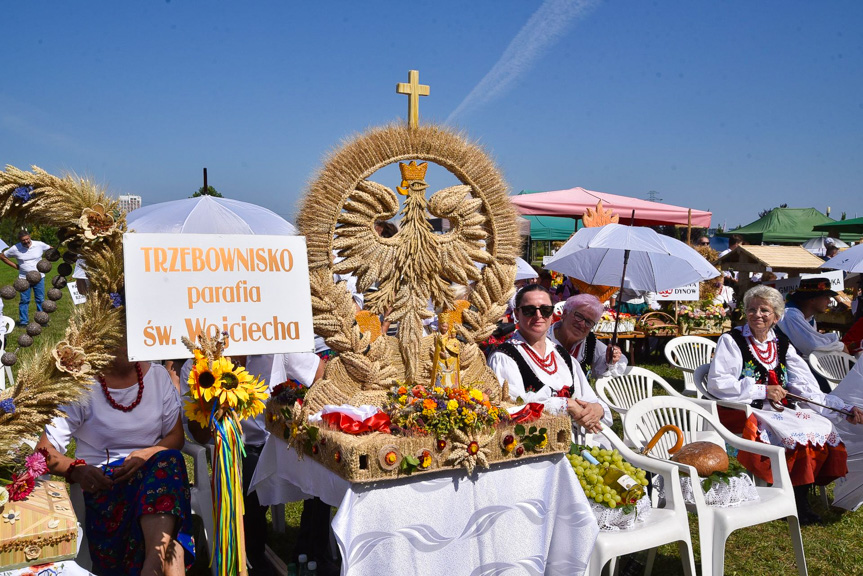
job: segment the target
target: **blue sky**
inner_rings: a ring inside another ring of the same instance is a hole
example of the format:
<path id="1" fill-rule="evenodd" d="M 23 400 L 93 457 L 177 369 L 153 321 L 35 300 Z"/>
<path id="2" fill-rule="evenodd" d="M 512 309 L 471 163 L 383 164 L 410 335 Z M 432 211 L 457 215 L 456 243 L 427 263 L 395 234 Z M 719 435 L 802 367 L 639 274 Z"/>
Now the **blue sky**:
<path id="1" fill-rule="evenodd" d="M 226 196 L 262 204 L 291 219 L 301 195 L 327 153 L 346 136 L 406 117 L 406 98 L 395 93 L 395 83 L 406 81 L 408 69 L 420 69 L 420 82 L 431 85 L 431 96 L 421 100 L 421 121 L 450 122 L 483 144 L 498 162 L 512 189 L 553 190 L 577 186 L 642 198 L 654 189 L 665 202 L 714 211 L 714 223 L 744 224 L 756 219 L 758 210 L 783 203 L 863 217 L 863 1 L 597 1 L 397 2 L 47 1 L 9 2 L 4 6 L 3 89 L 0 93 L 0 163 L 25 168 L 35 164 L 53 173 L 72 171 L 105 183 L 114 194 L 141 194 L 146 204 L 187 197 L 201 185 L 201 168 L 207 166 L 210 183 Z M 514 50 L 515 62 L 503 65 L 508 84 L 489 79 L 480 94 L 465 100 L 507 51 L 508 46 L 541 7 Z"/>

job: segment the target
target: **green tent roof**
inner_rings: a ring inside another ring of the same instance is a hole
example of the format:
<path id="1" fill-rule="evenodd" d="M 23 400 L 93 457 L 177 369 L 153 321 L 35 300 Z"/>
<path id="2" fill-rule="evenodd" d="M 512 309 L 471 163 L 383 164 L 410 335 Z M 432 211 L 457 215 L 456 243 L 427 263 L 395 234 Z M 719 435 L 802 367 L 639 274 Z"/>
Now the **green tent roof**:
<path id="1" fill-rule="evenodd" d="M 863 217 L 838 221 L 818 225 L 813 228 L 817 231 L 838 232 L 845 236 L 858 236 L 863 233 Z M 852 237 L 851 240 L 857 240 Z"/>
<path id="2" fill-rule="evenodd" d="M 775 243 L 798 244 L 812 238 L 822 236 L 823 232 L 813 231 L 813 227 L 822 224 L 832 223 L 835 221 L 813 208 L 775 208 L 765 216 L 747 225 L 740 228 L 723 232 L 720 236 L 740 235 L 749 243 Z M 853 234 L 840 234 L 841 240 L 854 241 Z"/>
<path id="3" fill-rule="evenodd" d="M 564 241 L 569 239 L 576 229 L 576 224 L 577 220 L 575 218 L 548 216 L 529 216 L 521 216 L 531 222 L 530 237 L 532 241 Z M 541 191 L 529 190 L 523 190 L 518 194 L 533 194 Z"/>

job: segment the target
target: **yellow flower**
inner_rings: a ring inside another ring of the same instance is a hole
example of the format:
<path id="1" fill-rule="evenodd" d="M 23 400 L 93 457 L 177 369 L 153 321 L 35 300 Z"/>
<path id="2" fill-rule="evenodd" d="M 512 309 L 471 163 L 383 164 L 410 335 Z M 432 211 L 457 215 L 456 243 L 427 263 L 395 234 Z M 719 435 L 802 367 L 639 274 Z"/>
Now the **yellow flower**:
<path id="1" fill-rule="evenodd" d="M 457 410 L 458 408 L 458 402 L 455 400 L 449 400 L 447 404 L 447 408 L 448 410 L 453 412 Z"/>
<path id="2" fill-rule="evenodd" d="M 407 396 L 405 395 L 403 395 L 399 397 L 398 400 L 400 404 L 405 405 L 407 401 Z"/>
<path id="3" fill-rule="evenodd" d="M 209 425 L 209 415 L 202 412 L 199 405 L 194 400 L 186 403 L 184 409 L 186 415 L 188 420 L 196 422 L 206 429 Z"/>
<path id="4" fill-rule="evenodd" d="M 433 390 L 434 393 L 440 395 L 442 395 L 444 392 L 443 388 L 439 387 L 434 387 Z"/>
<path id="5" fill-rule="evenodd" d="M 479 402 L 483 401 L 483 394 L 480 390 L 476 389 L 471 389 L 469 393 L 470 397 Z"/>
<path id="6" fill-rule="evenodd" d="M 537 447 L 541 449 L 546 447 L 548 443 L 548 439 L 547 434 L 543 434 L 543 441 L 538 444 Z"/>
<path id="7" fill-rule="evenodd" d="M 474 412 L 465 410 L 463 413 L 465 424 L 470 425 L 471 425 L 476 421 L 477 417 L 475 413 Z"/>

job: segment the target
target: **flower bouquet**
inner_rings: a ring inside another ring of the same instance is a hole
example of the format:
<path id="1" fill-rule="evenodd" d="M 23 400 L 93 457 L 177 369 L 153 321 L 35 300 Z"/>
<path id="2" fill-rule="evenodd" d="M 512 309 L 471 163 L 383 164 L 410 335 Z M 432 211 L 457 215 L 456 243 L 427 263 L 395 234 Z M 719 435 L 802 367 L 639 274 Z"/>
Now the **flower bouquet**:
<path id="1" fill-rule="evenodd" d="M 18 462 L 17 466 L 12 466 L 0 469 L 0 511 L 10 501 L 15 502 L 24 500 L 34 491 L 36 479 L 48 471 L 47 462 L 47 454 L 45 450 L 41 449 L 34 452 L 25 444 L 21 444 L 14 451 L 13 462 Z M 2 402 L 12 402 L 11 399 Z"/>
<path id="2" fill-rule="evenodd" d="M 227 344 L 227 335 L 217 340 L 201 334 L 198 347 L 184 336 L 183 343 L 194 353 L 194 364 L 188 379 L 190 389 L 185 411 L 189 420 L 209 429 L 215 441 L 215 451 L 213 461 L 213 499 L 216 528 L 211 562 L 215 561 L 220 575 L 246 574 L 245 549 L 243 526 L 242 470 L 240 456 L 244 451 L 240 421 L 263 412 L 265 406 L 263 401 L 269 396 L 266 385 L 221 354 Z"/>
<path id="3" fill-rule="evenodd" d="M 684 304 L 677 304 L 676 311 L 679 325 L 681 329 L 681 333 L 685 334 L 695 330 L 702 330 L 712 332 L 721 330 L 722 324 L 725 318 L 725 314 L 724 307 L 720 304 L 714 304 L 711 302 L 700 302 L 694 305 Z"/>
<path id="4" fill-rule="evenodd" d="M 494 427 L 500 421 L 509 419 L 506 411 L 492 405 L 487 396 L 479 389 L 464 385 L 448 388 L 417 385 L 409 388 L 401 384 L 392 389 L 388 395 L 388 402 L 384 410 L 389 414 L 394 434 L 403 434 L 433 435 L 438 438 L 445 437 L 455 429 L 472 430 Z"/>
<path id="5" fill-rule="evenodd" d="M 617 318 L 617 313 L 613 310 L 605 310 L 602 315 L 594 330 L 595 332 L 608 333 L 612 333 L 614 330 L 615 319 Z M 631 332 L 635 330 L 635 320 L 631 314 L 621 313 L 618 325 L 618 333 Z"/>

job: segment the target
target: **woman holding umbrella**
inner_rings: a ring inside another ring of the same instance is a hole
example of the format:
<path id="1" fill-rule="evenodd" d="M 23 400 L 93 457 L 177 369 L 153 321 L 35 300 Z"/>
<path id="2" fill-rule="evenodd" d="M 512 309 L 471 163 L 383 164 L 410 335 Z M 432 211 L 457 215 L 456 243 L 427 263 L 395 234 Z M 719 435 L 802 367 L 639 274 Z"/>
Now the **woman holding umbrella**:
<path id="1" fill-rule="evenodd" d="M 709 372 L 707 387 L 710 393 L 720 399 L 753 404 L 753 411 L 743 427 L 743 438 L 785 447 L 787 465 L 794 487 L 800 521 L 806 525 L 821 520 L 809 507 L 807 496 L 810 484 L 825 485 L 847 474 L 846 450 L 831 420 L 824 416 L 836 417 L 838 409 L 850 412 L 849 422 L 863 423 L 863 411 L 834 396 L 827 396 L 822 393 L 807 366 L 784 335 L 773 330 L 784 313 L 784 300 L 776 289 L 762 285 L 750 289 L 744 296 L 745 325 L 721 336 Z M 740 451 L 738 459 L 743 466 L 767 482 L 773 482 L 768 458 Z M 792 400 L 788 393 L 823 405 L 803 408 Z"/>
<path id="2" fill-rule="evenodd" d="M 543 404 L 545 409 L 555 413 L 568 412 L 574 421 L 588 432 L 592 433 L 600 431 L 603 424 L 610 426 L 612 422 L 610 410 L 602 404 L 589 385 L 579 364 L 573 361 L 568 352 L 547 337 L 554 308 L 548 290 L 538 284 L 531 284 L 522 288 L 516 295 L 514 312 L 517 325 L 516 331 L 512 338 L 498 347 L 489 359 L 489 364 L 501 383 L 508 382 L 510 396 L 514 399 L 520 398 L 527 403 L 534 402 Z"/>

